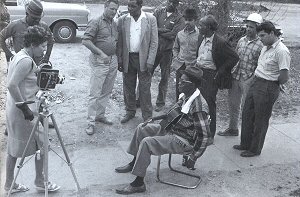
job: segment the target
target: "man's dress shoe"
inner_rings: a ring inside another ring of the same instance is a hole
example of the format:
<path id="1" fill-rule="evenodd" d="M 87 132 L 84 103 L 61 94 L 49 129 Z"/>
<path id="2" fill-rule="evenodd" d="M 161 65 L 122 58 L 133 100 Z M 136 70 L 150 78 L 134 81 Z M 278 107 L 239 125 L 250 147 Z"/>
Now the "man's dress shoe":
<path id="1" fill-rule="evenodd" d="M 243 157 L 252 157 L 260 155 L 260 153 L 254 153 L 250 151 L 245 151 L 241 153 L 240 156 Z"/>
<path id="2" fill-rule="evenodd" d="M 115 168 L 115 171 L 118 173 L 127 173 L 132 171 L 133 167 L 132 165 L 128 164 L 126 165 L 121 167 Z"/>
<path id="3" fill-rule="evenodd" d="M 247 150 L 247 148 L 246 148 L 241 145 L 234 145 L 233 148 L 237 150 L 242 150 L 240 151 L 244 150 Z"/>
<path id="4" fill-rule="evenodd" d="M 122 118 L 121 123 L 127 123 L 130 119 L 134 118 L 135 115 L 127 114 Z"/>
<path id="5" fill-rule="evenodd" d="M 143 185 L 138 187 L 134 187 L 129 184 L 129 185 L 121 189 L 116 189 L 116 193 L 121 194 L 127 195 L 137 193 L 142 193 L 146 191 L 146 187 L 144 183 Z"/>

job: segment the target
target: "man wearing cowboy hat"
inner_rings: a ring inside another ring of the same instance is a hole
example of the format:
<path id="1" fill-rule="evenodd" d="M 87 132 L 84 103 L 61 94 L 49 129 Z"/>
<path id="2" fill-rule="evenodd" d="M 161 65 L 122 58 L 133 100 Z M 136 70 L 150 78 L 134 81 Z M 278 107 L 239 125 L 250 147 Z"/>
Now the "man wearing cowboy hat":
<path id="1" fill-rule="evenodd" d="M 196 161 L 204 152 L 207 146 L 207 141 L 209 134 L 208 111 L 208 107 L 205 100 L 197 87 L 200 82 L 203 73 L 201 69 L 195 66 L 191 66 L 182 71 L 182 75 L 179 83 L 180 97 L 178 101 L 170 110 L 167 114 L 157 117 L 153 117 L 146 122 L 141 124 L 136 128 L 135 133 L 130 144 L 127 152 L 135 157 L 133 159 L 128 165 L 114 169 L 119 173 L 125 173 L 130 172 L 136 176 L 136 179 L 124 188 L 115 190 L 118 194 L 129 194 L 145 192 L 146 190 L 144 179 L 147 168 L 151 161 L 151 155 L 176 154 L 180 154 L 189 155 L 187 160 L 183 165 L 190 169 L 194 169 L 194 165 Z M 162 119 L 161 123 L 159 124 L 152 123 L 152 121 Z"/>
<path id="2" fill-rule="evenodd" d="M 5 52 L 8 62 L 14 56 L 12 52 L 13 51 L 10 51 L 5 41 L 9 38 L 11 37 L 13 40 L 13 48 L 16 54 L 19 51 L 23 48 L 24 44 L 24 36 L 27 29 L 30 26 L 38 25 L 44 28 L 45 28 L 49 35 L 46 54 L 44 55 L 43 59 L 34 59 L 37 64 L 43 63 L 44 62 L 48 62 L 53 47 L 54 41 L 52 33 L 50 29 L 46 23 L 42 21 L 41 20 L 41 19 L 43 15 L 43 7 L 40 1 L 38 0 L 31 0 L 25 7 L 26 15 L 25 17 L 17 20 L 15 20 L 8 24 L 8 26 L 1 31 L 0 34 L 0 45 L 4 52 Z"/>

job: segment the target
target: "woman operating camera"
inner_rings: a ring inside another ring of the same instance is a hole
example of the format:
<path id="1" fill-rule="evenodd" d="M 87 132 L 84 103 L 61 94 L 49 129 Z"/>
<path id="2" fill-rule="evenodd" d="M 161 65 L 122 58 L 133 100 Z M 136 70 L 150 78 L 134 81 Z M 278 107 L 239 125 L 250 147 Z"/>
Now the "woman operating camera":
<path id="1" fill-rule="evenodd" d="M 14 56 L 9 66 L 7 79 L 8 88 L 6 108 L 6 114 L 8 134 L 8 152 L 6 164 L 6 174 L 5 191 L 9 190 L 13 181 L 14 175 L 14 170 L 16 163 L 18 157 L 22 157 L 25 147 L 27 143 L 35 121 L 31 121 L 36 117 L 37 119 L 38 109 L 35 103 L 29 104 L 23 103 L 26 101 L 35 101 L 35 96 L 39 89 L 37 85 L 37 78 L 36 73 L 38 70 L 36 63 L 44 54 L 47 48 L 47 40 L 48 36 L 44 28 L 37 26 L 30 26 L 25 34 L 24 41 L 24 48 Z M 36 173 L 35 182 L 37 189 L 44 190 L 43 159 L 43 154 L 41 158 L 35 157 L 35 169 Z M 30 143 L 25 156 L 29 156 L 35 154 L 37 150 L 41 150 L 43 143 L 43 133 L 37 130 L 34 135 L 34 139 Z M 17 192 L 24 192 L 29 190 L 25 185 L 14 183 L 12 193 Z M 52 183 L 48 183 L 48 191 L 57 191 L 60 187 Z"/>

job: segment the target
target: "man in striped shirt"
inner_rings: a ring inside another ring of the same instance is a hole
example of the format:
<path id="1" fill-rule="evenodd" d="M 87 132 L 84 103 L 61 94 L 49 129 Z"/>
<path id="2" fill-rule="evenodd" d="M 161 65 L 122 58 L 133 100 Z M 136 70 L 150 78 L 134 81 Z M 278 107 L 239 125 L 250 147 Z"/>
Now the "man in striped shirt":
<path id="1" fill-rule="evenodd" d="M 251 13 L 245 21 L 246 25 L 246 36 L 242 37 L 238 42 L 236 49 L 240 59 L 238 63 L 232 70 L 232 88 L 228 90 L 228 99 L 230 119 L 229 126 L 225 131 L 218 132 L 218 135 L 223 136 L 238 136 L 239 132 L 238 127 L 238 123 L 240 111 L 243 107 L 246 96 L 247 93 L 254 75 L 253 75 L 256 68 L 258 60 L 263 44 L 260 40 L 257 34 L 256 27 L 263 21 L 262 16 L 256 13 Z"/>
<path id="2" fill-rule="evenodd" d="M 138 126 L 132 139 L 127 152 L 135 157 L 133 159 L 129 164 L 115 169 L 117 173 L 126 173 L 131 171 L 137 177 L 134 181 L 124 188 L 115 190 L 118 194 L 129 194 L 145 192 L 146 188 L 144 182 L 146 171 L 151 161 L 151 155 L 176 154 L 182 154 L 189 155 L 187 160 L 183 165 L 190 169 L 194 169 L 194 165 L 196 161 L 204 152 L 207 146 L 207 140 L 209 135 L 208 110 L 208 106 L 205 100 L 202 96 L 199 89 L 196 88 L 200 82 L 201 77 L 203 74 L 202 69 L 192 66 L 182 71 L 182 75 L 179 84 L 179 89 L 182 93 L 179 100 L 171 109 L 168 114 L 152 118 L 148 121 Z M 150 123 L 154 120 L 158 120 L 163 119 L 160 124 Z"/>

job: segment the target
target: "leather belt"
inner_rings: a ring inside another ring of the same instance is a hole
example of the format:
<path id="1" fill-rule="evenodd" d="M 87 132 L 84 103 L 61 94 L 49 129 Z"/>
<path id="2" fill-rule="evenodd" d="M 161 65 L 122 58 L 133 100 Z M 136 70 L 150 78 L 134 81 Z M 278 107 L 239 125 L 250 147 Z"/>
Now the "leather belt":
<path id="1" fill-rule="evenodd" d="M 275 81 L 269 80 L 256 76 L 255 75 L 255 80 L 264 82 L 268 82 L 275 83 L 279 85 L 279 81 Z"/>

